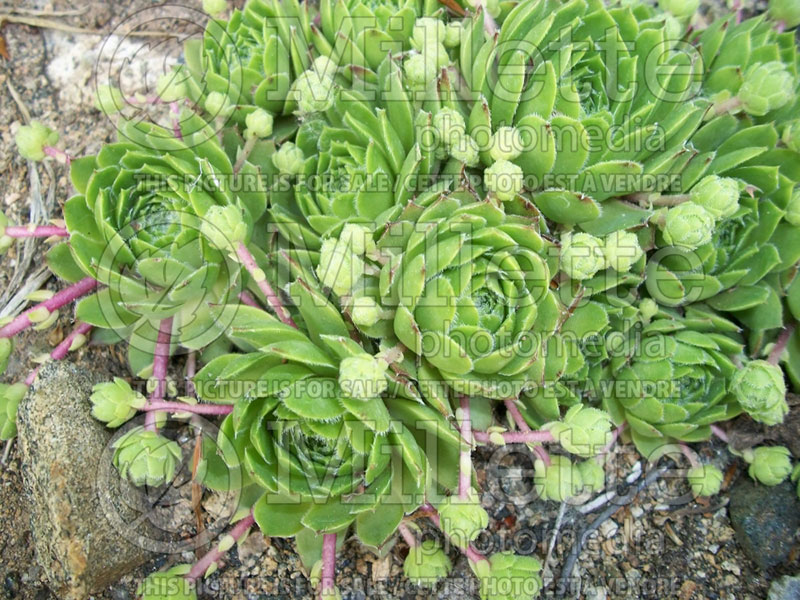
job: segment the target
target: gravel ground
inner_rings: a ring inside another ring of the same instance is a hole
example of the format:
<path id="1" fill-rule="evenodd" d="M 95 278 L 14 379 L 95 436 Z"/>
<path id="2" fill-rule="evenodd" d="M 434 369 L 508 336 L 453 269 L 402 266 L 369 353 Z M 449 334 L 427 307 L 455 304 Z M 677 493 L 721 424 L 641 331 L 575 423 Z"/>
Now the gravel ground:
<path id="1" fill-rule="evenodd" d="M 592 599 L 662 598 L 744 600 L 765 598 L 770 581 L 779 574 L 796 574 L 800 565 L 796 551 L 787 566 L 772 573 L 760 573 L 735 542 L 726 507 L 728 500 L 725 492 L 710 500 L 665 507 L 664 502 L 685 492 L 683 481 L 676 478 L 650 487 L 629 503 L 620 506 L 587 541 L 566 588 L 559 590 L 563 567 L 578 537 L 607 507 L 584 514 L 573 507 L 565 507 L 547 573 L 550 583 L 545 596 Z M 24 223 L 33 204 L 57 218 L 69 188 L 63 167 L 45 168 L 39 165 L 34 175 L 14 149 L 13 134 L 25 115 L 10 93 L 11 87 L 32 116 L 61 132 L 62 145 L 72 156 L 90 153 L 112 139 L 113 125 L 87 102 L 91 92 L 90 76 L 102 38 L 47 30 L 16 24 L 6 24 L 1 33 L 10 58 L 0 62 L 0 101 L 0 204 L 11 219 Z M 492 516 L 490 534 L 478 540 L 484 549 L 514 549 L 520 553 L 533 552 L 543 558 L 547 554 L 561 508 L 553 503 L 512 501 L 525 493 L 531 482 L 514 474 L 532 468 L 527 454 L 496 455 L 481 449 L 476 458 L 486 506 Z M 312 597 L 290 540 L 266 540 L 256 533 L 228 559 L 230 564 L 207 580 L 207 597 L 241 600 Z M 402 561 L 407 550 L 402 541 L 383 557 L 371 555 L 351 540 L 346 543 L 337 565 L 338 581 L 345 598 L 474 598 L 474 586 L 465 560 L 452 550 L 455 567 L 452 577 L 431 595 L 407 584 L 402 577 Z M 51 598 L 32 553 L 28 513 L 22 493 L 21 463 L 14 447 L 0 474 L 0 597 L 42 600 Z M 85 9 L 80 15 L 52 17 L 60 23 L 108 31 L 144 7 L 161 15 L 147 0 L 120 0 L 113 2 L 37 5 L 39 11 Z M 58 326 L 42 334 L 28 333 L 21 339 L 5 378 L 22 379 L 32 366 L 32 358 L 51 349 L 70 329 L 68 318 L 63 316 Z M 10 254 L 0 261 L 0 297 L 11 285 L 17 269 L 29 278 L 41 268 L 44 245 L 32 244 L 29 253 Z M 115 348 L 89 347 L 77 352 L 70 360 L 113 374 L 127 374 L 123 358 Z M 119 600 L 133 598 L 136 585 L 146 573 L 167 564 L 191 560 L 191 556 L 166 556 L 128 576 L 95 598 Z M 726 490 L 743 468 L 719 445 L 708 444 L 698 449 L 705 457 L 726 469 Z M 623 479 L 636 469 L 637 457 L 626 447 L 617 451 L 608 466 Z M 192 27 L 173 19 L 170 26 L 183 31 Z"/>

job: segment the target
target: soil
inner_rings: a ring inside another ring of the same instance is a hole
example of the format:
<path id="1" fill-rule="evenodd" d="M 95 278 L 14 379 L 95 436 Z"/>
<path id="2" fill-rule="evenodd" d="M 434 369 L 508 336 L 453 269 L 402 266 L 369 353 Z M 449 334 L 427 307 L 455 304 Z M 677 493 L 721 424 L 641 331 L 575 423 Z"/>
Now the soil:
<path id="1" fill-rule="evenodd" d="M 764 599 L 771 580 L 783 574 L 797 574 L 800 564 L 797 551 L 786 566 L 769 573 L 760 573 L 736 543 L 726 508 L 728 498 L 725 492 L 742 472 L 742 465 L 719 444 L 699 445 L 701 455 L 726 469 L 726 487 L 720 495 L 709 500 L 671 505 L 665 499 L 686 492 L 683 479 L 668 479 L 646 489 L 631 503 L 621 505 L 586 541 L 567 589 L 558 589 L 562 568 L 581 533 L 608 507 L 603 505 L 585 515 L 574 507 L 565 507 L 547 576 L 546 597 L 601 599 L 655 598 L 747 600 Z M 23 110 L 11 95 L 12 87 L 30 115 L 61 133 L 61 147 L 74 157 L 92 152 L 113 139 L 113 123 L 91 106 L 91 75 L 102 38 L 10 23 L 0 30 L 8 58 L 0 61 L 0 112 L 0 205 L 12 222 L 25 223 L 33 205 L 56 219 L 71 190 L 63 165 L 36 166 L 18 157 L 12 137 L 25 118 Z M 518 453 L 501 459 L 484 449 L 475 454 L 484 502 L 492 518 L 489 535 L 479 540 L 482 549 L 510 549 L 546 556 L 561 507 L 539 501 L 516 504 L 508 497 L 526 490 L 526 479 L 513 477 L 514 469 L 530 469 L 530 456 Z M 290 540 L 266 540 L 255 532 L 244 546 L 230 553 L 229 564 L 207 579 L 204 597 L 240 600 L 313 597 Z M 456 565 L 452 576 L 431 594 L 406 583 L 402 575 L 402 562 L 408 549 L 401 541 L 381 559 L 360 547 L 350 539 L 339 554 L 337 580 L 345 598 L 476 598 L 467 563 L 454 549 L 449 552 Z M 14 446 L 0 476 L 0 597 L 34 600 L 52 599 L 33 554 L 28 511 L 22 491 L 21 462 Z M 49 17 L 60 24 L 109 31 L 143 8 L 164 16 L 149 0 L 118 0 L 114 2 L 90 2 L 37 4 L 36 11 L 77 11 L 81 13 Z M 33 366 L 33 358 L 52 349 L 70 331 L 70 315 L 62 315 L 57 326 L 45 332 L 30 332 L 21 337 L 3 381 L 22 380 Z M 0 263 L 0 307 L 4 306 L 17 287 L 40 270 L 47 243 L 31 243 L 27 252 L 11 251 Z M 120 348 L 91 345 L 72 354 L 68 360 L 115 375 L 128 374 Z M 165 565 L 193 560 L 191 555 L 165 556 L 124 578 L 94 598 L 110 600 L 134 599 L 136 586 L 146 574 Z M 609 461 L 622 478 L 636 471 L 637 456 L 625 446 Z M 193 26 L 179 20 L 158 19 L 155 28 L 185 31 Z M 493 481 L 506 491 L 498 500 L 499 491 L 487 484 Z M 53 277 L 43 284 L 48 289 L 58 288 Z M 31 10 L 31 4 L 23 2 L 15 8 Z M 506 466 L 505 475 L 498 480 L 497 469 Z"/>

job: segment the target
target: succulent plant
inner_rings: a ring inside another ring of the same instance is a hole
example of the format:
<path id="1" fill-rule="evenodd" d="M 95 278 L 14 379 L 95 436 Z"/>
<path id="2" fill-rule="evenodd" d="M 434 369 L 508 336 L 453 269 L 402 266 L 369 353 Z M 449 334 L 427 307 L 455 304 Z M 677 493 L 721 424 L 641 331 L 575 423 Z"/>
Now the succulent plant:
<path id="1" fill-rule="evenodd" d="M 159 486 L 171 481 L 174 477 L 182 458 L 182 454 L 177 443 L 166 438 L 153 431 L 146 430 L 139 426 L 131 429 L 113 443 L 114 452 L 113 461 L 121 476 L 129 480 L 136 485 Z"/>
<path id="2" fill-rule="evenodd" d="M 563 502 L 578 495 L 583 491 L 584 485 L 581 475 L 581 471 L 567 456 L 552 456 L 550 465 L 539 459 L 535 462 L 534 483 L 537 493 L 542 500 L 550 500 L 558 502 Z"/>
<path id="3" fill-rule="evenodd" d="M 282 323 L 260 309 L 230 305 L 220 310 L 233 312 L 228 338 L 249 352 L 222 355 L 209 362 L 194 378 L 200 397 L 216 403 L 235 403 L 233 413 L 223 422 L 218 446 L 223 450 L 232 443 L 236 452 L 228 452 L 227 465 L 216 468 L 233 469 L 243 464 L 250 479 L 264 491 L 254 508 L 254 517 L 263 534 L 290 537 L 307 530 L 332 534 L 354 522 L 359 536 L 369 546 L 380 547 L 393 534 L 404 515 L 423 503 L 426 478 L 433 476 L 446 488 L 456 484 L 443 469 L 431 475 L 425 453 L 427 431 L 437 437 L 441 459 L 457 466 L 458 438 L 439 414 L 419 403 L 395 397 L 387 390 L 391 373 L 361 346 L 349 338 L 347 325 L 337 310 L 319 293 L 298 280 L 289 289 L 308 328 L 308 334 Z M 253 382 L 251 388 L 230 385 L 232 381 Z M 406 496 L 395 497 L 403 489 Z"/>
<path id="4" fill-rule="evenodd" d="M 591 457 L 597 455 L 609 441 L 611 425 L 611 418 L 606 412 L 590 407 L 582 405 L 575 405 L 566 412 L 563 420 L 545 424 L 542 429 L 549 430 L 557 441 L 570 453 L 584 457 Z"/>
<path id="5" fill-rule="evenodd" d="M 381 303 L 395 312 L 393 330 L 400 342 L 422 361 L 423 368 L 436 370 L 457 393 L 500 399 L 513 396 L 528 382 L 541 379 L 543 370 L 542 350 L 545 339 L 553 332 L 560 313 L 558 302 L 548 288 L 550 272 L 546 256 L 547 243 L 538 233 L 532 219 L 510 214 L 490 202 L 473 202 L 467 192 L 457 192 L 437 199 L 425 208 L 409 207 L 378 241 L 378 248 L 393 256 L 381 269 L 378 285 Z M 416 227 L 408 218 L 415 216 Z"/>
<path id="6" fill-rule="evenodd" d="M 116 428 L 131 419 L 138 409 L 143 408 L 146 402 L 144 396 L 133 390 L 127 382 L 120 378 L 114 378 L 114 382 L 106 382 L 95 385 L 90 400 L 92 404 L 92 416 L 105 423 L 111 428 Z"/>
<path id="7" fill-rule="evenodd" d="M 758 63 L 750 66 L 744 74 L 744 80 L 738 92 L 738 97 L 745 112 L 757 116 L 763 116 L 769 112 L 783 107 L 792 100 L 795 86 L 795 81 L 791 73 L 787 71 L 783 63 L 778 61 L 773 61 L 766 63 Z"/>
<path id="8" fill-rule="evenodd" d="M 617 423 L 628 422 L 635 443 L 644 456 L 670 440 L 697 441 L 710 437 L 710 425 L 736 416 L 742 410 L 734 396 L 728 393 L 728 382 L 738 370 L 730 356 L 738 355 L 743 346 L 731 334 L 738 329 L 736 325 L 706 309 L 678 315 L 663 309 L 643 328 L 633 327 L 625 336 L 614 335 L 612 347 L 606 349 L 608 360 L 595 377 L 615 383 L 608 386 L 600 386 L 603 405 Z"/>
<path id="9" fill-rule="evenodd" d="M 768 486 L 774 486 L 780 484 L 790 476 L 792 469 L 789 449 L 781 446 L 763 446 L 745 452 L 745 458 L 750 464 L 748 470 L 749 476 L 758 482 Z"/>
<path id="10" fill-rule="evenodd" d="M 70 238 L 67 246 L 56 246 L 50 253 L 50 267 L 71 282 L 86 274 L 107 286 L 78 304 L 77 317 L 93 325 L 115 330 L 124 337 L 136 336 L 136 349 L 145 352 L 161 319 L 173 317 L 180 342 L 189 347 L 200 347 L 212 341 L 202 336 L 209 333 L 209 302 L 222 302 L 241 288 L 240 267 L 229 263 L 224 252 L 250 235 L 242 213 L 251 224 L 265 210 L 265 199 L 257 192 L 230 192 L 232 163 L 212 136 L 206 140 L 201 132 L 196 134 L 202 143 L 194 145 L 189 134 L 181 140 L 153 125 L 124 123 L 119 131 L 123 141 L 104 147 L 98 155 L 72 161 L 71 174 L 78 193 L 65 204 L 64 215 Z M 149 361 L 131 356 L 136 374 Z M 240 172 L 239 177 L 252 176 L 257 169 L 248 163 Z M 210 184 L 198 188 L 195 183 L 201 179 Z M 195 121 L 189 117 L 185 123 L 188 130 Z"/>
<path id="11" fill-rule="evenodd" d="M 788 0 L 769 0 L 768 13 L 771 17 L 781 22 L 789 28 L 793 28 L 800 24 L 800 9 L 795 2 Z"/>
<path id="12" fill-rule="evenodd" d="M 544 584 L 539 574 L 542 568 L 541 562 L 536 557 L 517 555 L 508 551 L 495 553 L 487 560 L 475 562 L 471 565 L 479 579 L 481 586 L 480 590 L 481 598 L 485 600 L 520 600 L 536 597 Z"/>
<path id="13" fill-rule="evenodd" d="M 723 473 L 716 467 L 712 465 L 702 465 L 691 468 L 687 473 L 687 478 L 689 481 L 692 491 L 695 496 L 711 496 L 719 493 L 723 479 Z"/>
<path id="14" fill-rule="evenodd" d="M 450 496 L 437 506 L 443 530 L 454 544 L 461 547 L 467 547 L 488 525 L 489 520 L 488 513 L 481 507 L 479 497 L 474 489 L 470 489 L 468 495 L 463 498 L 458 495 Z"/>
<path id="15" fill-rule="evenodd" d="M 452 563 L 439 544 L 433 540 L 424 540 L 420 544 L 410 547 L 408 554 L 403 564 L 403 570 L 406 577 L 414 584 L 427 587 L 432 587 L 441 579 L 448 575 L 452 567 Z"/>
<path id="16" fill-rule="evenodd" d="M 18 149 L 22 157 L 34 161 L 42 161 L 45 157 L 45 147 L 54 145 L 59 139 L 59 134 L 53 130 L 36 121 L 32 121 L 29 125 L 24 125 L 19 128 L 16 134 L 15 139 Z"/>
<path id="17" fill-rule="evenodd" d="M 782 370 L 777 366 L 763 360 L 749 361 L 744 367 L 736 372 L 730 381 L 730 389 L 741 407 L 755 420 L 770 425 L 775 425 L 782 422 L 789 409 L 786 400 L 786 386 Z"/>

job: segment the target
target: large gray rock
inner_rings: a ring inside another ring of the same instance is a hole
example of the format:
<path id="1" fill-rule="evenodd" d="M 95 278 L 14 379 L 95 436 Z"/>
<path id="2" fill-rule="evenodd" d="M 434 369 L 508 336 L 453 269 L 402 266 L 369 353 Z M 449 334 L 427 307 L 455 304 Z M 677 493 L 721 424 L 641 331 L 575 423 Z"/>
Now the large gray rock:
<path id="1" fill-rule="evenodd" d="M 67 363 L 55 362 L 44 366 L 26 398 L 20 404 L 18 416 L 18 432 L 23 461 L 25 489 L 29 500 L 34 543 L 37 557 L 57 598 L 84 599 L 91 593 L 106 587 L 127 572 L 153 557 L 151 553 L 132 543 L 108 515 L 113 512 L 116 518 L 135 520 L 137 493 L 119 480 L 114 469 L 102 469 L 102 462 L 110 459 L 107 446 L 112 433 L 91 417 L 88 398 L 98 377 Z M 98 484 L 98 476 L 107 479 Z"/>
<path id="2" fill-rule="evenodd" d="M 786 576 L 779 578 L 773 582 L 770 588 L 767 600 L 800 600 L 800 575 L 792 577 Z"/>
<path id="3" fill-rule="evenodd" d="M 800 525 L 800 506 L 794 485 L 789 482 L 785 482 L 779 486 L 769 487 L 755 483 L 747 477 L 742 477 L 731 490 L 731 498 L 729 507 L 731 520 L 737 540 L 747 555 L 763 570 L 779 565 L 787 559 L 793 546 L 795 533 Z"/>

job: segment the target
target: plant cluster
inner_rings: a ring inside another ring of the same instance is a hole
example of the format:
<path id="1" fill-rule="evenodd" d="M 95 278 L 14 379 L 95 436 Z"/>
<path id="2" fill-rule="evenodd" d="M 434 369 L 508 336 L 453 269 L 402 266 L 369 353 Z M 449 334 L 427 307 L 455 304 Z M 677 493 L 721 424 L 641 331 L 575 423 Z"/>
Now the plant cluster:
<path id="1" fill-rule="evenodd" d="M 92 156 L 74 159 L 56 147 L 59 135 L 38 122 L 20 128 L 16 140 L 25 159 L 67 161 L 75 193 L 64 205 L 64 223 L 13 227 L 0 214 L 0 248 L 26 236 L 59 239 L 47 256 L 52 273 L 69 284 L 0 327 L 0 366 L 5 369 L 13 336 L 29 327 L 47 328 L 73 300 L 78 327 L 45 360 L 58 360 L 88 340 L 126 343 L 132 375 L 149 380 L 147 398 L 122 378 L 96 386 L 90 399 L 94 417 L 125 433 L 115 441 L 114 465 L 136 486 L 169 483 L 181 462 L 181 447 L 163 433 L 163 420 L 203 415 L 220 420 L 218 440 L 204 443 L 195 481 L 213 490 L 241 490 L 236 525 L 201 562 L 154 575 L 141 586 L 143 598 L 194 598 L 193 582 L 213 571 L 222 554 L 256 525 L 267 536 L 292 537 L 322 598 L 340 597 L 334 581 L 337 544 L 351 533 L 379 553 L 401 538 L 409 547 L 404 573 L 421 586 L 447 576 L 452 563 L 436 540 L 422 539 L 417 520 L 426 517 L 467 556 L 485 600 L 534 598 L 540 592 L 542 564 L 534 557 L 504 552 L 484 557 L 471 545 L 487 525 L 470 456 L 476 444 L 527 444 L 536 455 L 534 485 L 541 499 L 563 502 L 604 488 L 604 457 L 619 436 L 650 459 L 670 445 L 691 457 L 687 478 L 695 495 L 715 495 L 723 484 L 720 470 L 693 459 L 685 444 L 726 434 L 716 425 L 744 413 L 767 426 L 781 423 L 787 412 L 787 384 L 800 388 L 800 99 L 800 62 L 792 27 L 800 22 L 792 1 L 773 2 L 768 15 L 742 20 L 733 14 L 703 28 L 689 24 L 698 2 L 671 0 L 660 5 L 592 0 L 406 0 L 402 2 L 253 0 L 229 14 L 224 2 L 208 0 L 205 37 L 187 42 L 184 63 L 159 80 L 157 104 L 170 105 L 172 128 L 124 117 L 129 100 L 114 86 L 98 87 L 98 109 L 119 117 L 119 139 Z M 752 478 L 776 486 L 793 472 L 787 449 L 763 447 L 744 452 Z M 15 410 L 36 372 L 24 382 L 0 387 L 0 438 L 13 438 Z M 186 352 L 187 394 L 171 400 L 170 358 Z"/>

